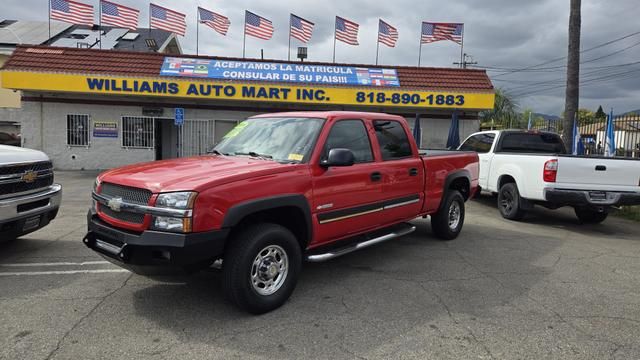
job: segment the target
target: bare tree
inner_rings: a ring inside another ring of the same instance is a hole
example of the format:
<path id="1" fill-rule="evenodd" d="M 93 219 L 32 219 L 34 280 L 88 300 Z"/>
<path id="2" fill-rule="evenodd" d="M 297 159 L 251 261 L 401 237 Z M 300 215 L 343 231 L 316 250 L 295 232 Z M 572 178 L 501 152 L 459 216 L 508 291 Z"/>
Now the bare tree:
<path id="1" fill-rule="evenodd" d="M 573 123 L 579 104 L 579 86 L 580 64 L 580 44 L 581 22 L 581 0 L 570 0 L 569 38 L 568 45 L 567 80 L 565 104 L 565 116 L 563 124 L 563 138 L 568 151 L 570 151 L 573 140 Z"/>

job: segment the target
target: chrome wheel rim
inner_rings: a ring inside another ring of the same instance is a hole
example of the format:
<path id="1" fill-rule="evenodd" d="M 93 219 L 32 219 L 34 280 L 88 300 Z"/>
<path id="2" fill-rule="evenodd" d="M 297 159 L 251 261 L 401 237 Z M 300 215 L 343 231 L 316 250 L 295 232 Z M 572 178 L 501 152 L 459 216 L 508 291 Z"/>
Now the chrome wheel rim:
<path id="1" fill-rule="evenodd" d="M 448 225 L 451 230 L 456 230 L 460 222 L 461 214 L 461 209 L 460 204 L 456 201 L 455 201 L 451 203 L 448 214 Z"/>
<path id="2" fill-rule="evenodd" d="M 271 295 L 280 289 L 284 283 L 288 274 L 288 257 L 284 249 L 277 245 L 269 245 L 260 251 L 255 258 L 252 264 L 250 275 L 250 280 L 254 290 L 259 294 L 264 296 Z"/>

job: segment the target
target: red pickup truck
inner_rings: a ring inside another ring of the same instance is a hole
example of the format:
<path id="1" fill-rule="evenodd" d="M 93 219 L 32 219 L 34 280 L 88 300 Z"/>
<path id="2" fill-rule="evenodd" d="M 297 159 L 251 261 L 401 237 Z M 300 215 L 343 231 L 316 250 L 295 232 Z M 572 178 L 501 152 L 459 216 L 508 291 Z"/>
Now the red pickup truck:
<path id="1" fill-rule="evenodd" d="M 185 270 L 189 272 L 205 268 L 222 259 L 222 283 L 227 297 L 238 306 L 252 313 L 263 313 L 281 306 L 293 292 L 304 260 L 314 262 L 323 261 L 415 231 L 415 227 L 406 221 L 430 215 L 433 232 L 437 237 L 447 240 L 457 237 L 463 226 L 466 201 L 475 194 L 478 184 L 478 155 L 474 152 L 447 152 L 420 153 L 404 118 L 380 113 L 340 112 L 291 112 L 256 116 L 239 123 L 208 155 L 131 165 L 107 171 L 97 177 L 92 195 L 93 204 L 88 216 L 88 232 L 83 241 L 87 246 L 118 265 L 140 274 L 154 274 L 158 270 Z"/>

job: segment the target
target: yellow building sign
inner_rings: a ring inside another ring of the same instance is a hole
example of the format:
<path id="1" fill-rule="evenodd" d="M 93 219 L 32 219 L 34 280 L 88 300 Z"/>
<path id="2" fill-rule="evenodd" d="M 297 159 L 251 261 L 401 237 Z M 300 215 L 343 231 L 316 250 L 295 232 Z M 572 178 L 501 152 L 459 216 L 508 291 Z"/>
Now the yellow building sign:
<path id="1" fill-rule="evenodd" d="M 492 109 L 494 105 L 494 93 L 487 93 L 432 91 L 415 91 L 398 89 L 354 88 L 308 85 L 296 85 L 247 83 L 245 84 L 206 80 L 165 78 L 143 78 L 81 75 L 8 71 L 2 71 L 2 83 L 5 88 L 29 91 L 44 91 L 101 94 L 133 95 L 144 96 L 246 101 L 313 104 L 320 105 L 351 105 L 385 107 L 441 108 L 462 109 Z"/>

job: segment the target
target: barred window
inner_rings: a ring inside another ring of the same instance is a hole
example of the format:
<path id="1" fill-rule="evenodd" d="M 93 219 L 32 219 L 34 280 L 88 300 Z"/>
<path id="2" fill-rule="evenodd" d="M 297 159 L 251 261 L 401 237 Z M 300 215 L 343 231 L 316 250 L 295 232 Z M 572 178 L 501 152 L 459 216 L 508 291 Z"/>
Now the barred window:
<path id="1" fill-rule="evenodd" d="M 72 146 L 89 146 L 89 116 L 85 115 L 69 114 L 67 117 L 67 145 Z"/>
<path id="2" fill-rule="evenodd" d="M 154 148 L 154 119 L 150 117 L 122 117 L 122 146 L 128 148 Z"/>

